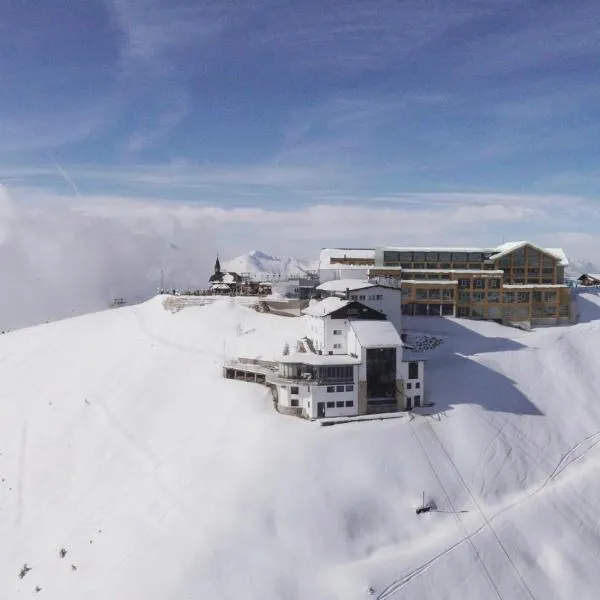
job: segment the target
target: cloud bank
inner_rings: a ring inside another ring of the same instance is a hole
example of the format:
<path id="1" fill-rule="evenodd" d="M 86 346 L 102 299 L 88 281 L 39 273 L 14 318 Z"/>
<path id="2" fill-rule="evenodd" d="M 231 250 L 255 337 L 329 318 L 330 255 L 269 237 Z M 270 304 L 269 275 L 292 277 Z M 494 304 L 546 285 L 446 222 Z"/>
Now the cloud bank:
<path id="1" fill-rule="evenodd" d="M 105 308 L 112 298 L 122 296 L 130 300 L 145 299 L 156 291 L 163 271 L 165 284 L 174 287 L 205 287 L 217 251 L 224 259 L 259 248 L 275 255 L 315 259 L 321 246 L 370 246 L 380 244 L 433 245 L 496 245 L 504 240 L 525 239 L 548 246 L 563 246 L 572 258 L 596 261 L 600 250 L 600 236 L 583 228 L 583 224 L 600 221 L 600 204 L 579 197 L 488 194 L 401 194 L 363 199 L 347 197 L 334 203 L 330 197 L 317 204 L 290 209 L 246 206 L 230 207 L 138 197 L 101 196 L 67 197 L 36 189 L 0 187 L 0 279 L 5 293 L 0 296 L 0 331 Z"/>

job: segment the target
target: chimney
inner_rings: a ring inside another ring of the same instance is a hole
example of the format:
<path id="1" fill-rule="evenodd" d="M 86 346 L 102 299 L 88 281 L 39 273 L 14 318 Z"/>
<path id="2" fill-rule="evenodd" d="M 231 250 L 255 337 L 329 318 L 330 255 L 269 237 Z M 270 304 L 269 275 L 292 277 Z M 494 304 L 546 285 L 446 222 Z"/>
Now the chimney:
<path id="1" fill-rule="evenodd" d="M 350 299 L 350 292 L 349 288 L 346 288 L 345 293 L 345 299 L 348 300 Z"/>

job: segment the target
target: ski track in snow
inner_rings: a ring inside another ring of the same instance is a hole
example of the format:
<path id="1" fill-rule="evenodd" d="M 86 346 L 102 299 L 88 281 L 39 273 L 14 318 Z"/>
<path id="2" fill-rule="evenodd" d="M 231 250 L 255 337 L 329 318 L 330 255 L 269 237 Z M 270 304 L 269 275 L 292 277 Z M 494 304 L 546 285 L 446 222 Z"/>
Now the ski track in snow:
<path id="1" fill-rule="evenodd" d="M 560 459 L 553 470 L 541 484 L 532 491 L 524 491 L 519 497 L 508 503 L 487 518 L 480 508 L 480 512 L 486 521 L 479 527 L 428 560 L 391 583 L 377 596 L 377 600 L 388 600 L 402 590 L 406 585 L 425 572 L 438 561 L 463 544 L 469 541 L 490 526 L 492 521 L 501 515 L 515 507 L 522 502 L 532 498 L 541 492 L 571 466 L 583 458 L 600 444 L 600 430 L 588 436 L 567 451 Z M 528 597 L 534 598 L 532 591 L 528 589 Z M 590 446 L 586 448 L 586 444 L 591 442 Z M 581 454 L 576 453 L 582 448 Z"/>

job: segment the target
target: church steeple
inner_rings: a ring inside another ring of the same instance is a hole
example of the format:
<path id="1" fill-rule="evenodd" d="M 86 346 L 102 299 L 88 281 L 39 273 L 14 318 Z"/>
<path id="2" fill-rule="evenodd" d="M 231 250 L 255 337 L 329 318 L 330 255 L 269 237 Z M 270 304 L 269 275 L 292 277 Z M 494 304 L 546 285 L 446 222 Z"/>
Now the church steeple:
<path id="1" fill-rule="evenodd" d="M 220 262 L 218 255 L 217 256 L 215 264 L 214 271 L 215 274 L 219 274 L 221 273 L 221 269 Z"/>

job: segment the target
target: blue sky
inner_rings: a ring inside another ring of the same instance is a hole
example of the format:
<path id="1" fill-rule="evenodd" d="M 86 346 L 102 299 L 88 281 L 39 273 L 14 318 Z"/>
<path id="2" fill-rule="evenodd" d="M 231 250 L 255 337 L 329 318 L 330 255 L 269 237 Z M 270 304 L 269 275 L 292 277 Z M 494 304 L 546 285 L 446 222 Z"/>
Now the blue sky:
<path id="1" fill-rule="evenodd" d="M 238 0 L 46 0 L 42 2 L 8 2 L 0 14 L 0 179 L 15 206 L 59 202 L 128 212 L 131 200 L 150 211 L 187 207 L 219 226 L 220 245 L 238 252 L 268 242 L 270 252 L 299 252 L 303 246 L 297 222 L 310 229 L 312 218 L 340 219 L 340 205 L 351 206 L 355 221 L 341 222 L 335 234 L 325 228 L 309 236 L 311 249 L 336 243 L 392 243 L 444 241 L 460 243 L 477 229 L 481 244 L 522 237 L 566 246 L 577 255 L 600 250 L 597 236 L 600 120 L 600 8 L 595 1 L 438 0 L 316 1 Z M 260 229 L 261 224 L 275 222 L 281 236 Z M 451 229 L 437 230 L 431 219 L 448 220 Z M 258 232 L 253 239 L 244 228 L 249 222 Z M 358 225 L 373 223 L 368 236 Z"/>

